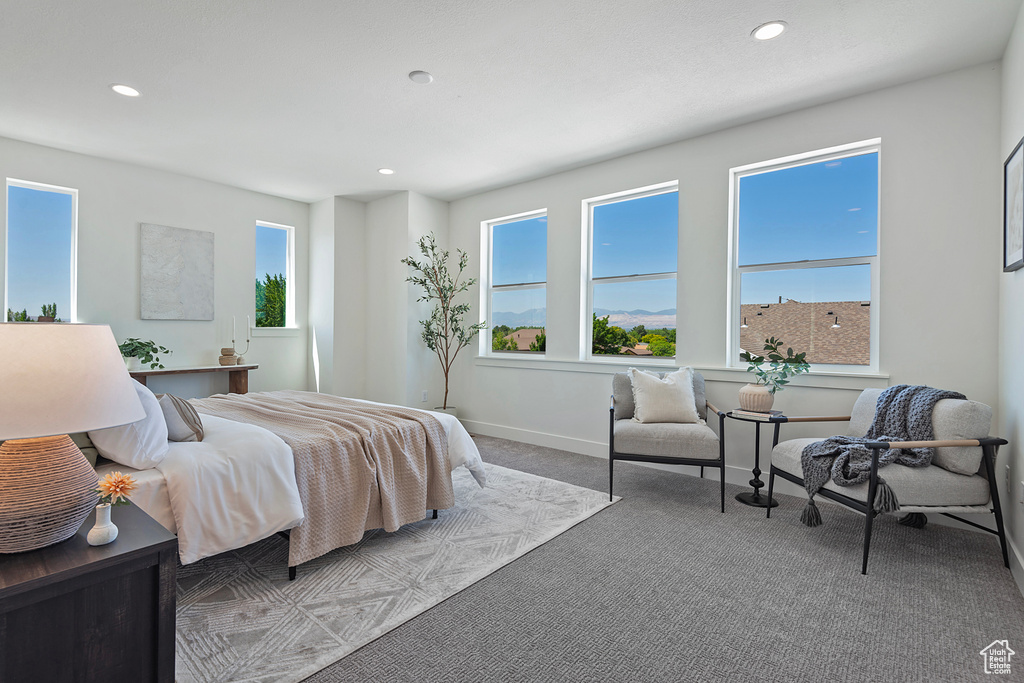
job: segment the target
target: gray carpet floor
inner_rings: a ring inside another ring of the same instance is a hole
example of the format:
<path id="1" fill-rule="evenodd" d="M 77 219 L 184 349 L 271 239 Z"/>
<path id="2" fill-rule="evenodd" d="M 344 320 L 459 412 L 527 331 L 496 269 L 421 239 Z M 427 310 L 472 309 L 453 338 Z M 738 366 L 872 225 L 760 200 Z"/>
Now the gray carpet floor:
<path id="1" fill-rule="evenodd" d="M 835 505 L 821 506 L 825 525 L 810 530 L 799 523 L 801 500 L 783 496 L 771 519 L 731 498 L 742 489 L 727 485 L 726 514 L 719 513 L 718 482 L 624 463 L 616 463 L 616 492 L 623 500 L 306 680 L 311 683 L 433 681 L 658 681 L 987 681 L 980 651 L 995 640 L 1006 640 L 1020 655 L 1012 661 L 1013 673 L 999 680 L 1024 680 L 1024 600 L 1003 564 L 995 536 L 930 524 L 922 531 L 899 526 L 891 515 L 877 519 L 867 577 L 859 574 L 863 517 Z M 586 456 L 487 437 L 475 437 L 485 461 L 594 489 L 607 490 L 607 462 Z"/>

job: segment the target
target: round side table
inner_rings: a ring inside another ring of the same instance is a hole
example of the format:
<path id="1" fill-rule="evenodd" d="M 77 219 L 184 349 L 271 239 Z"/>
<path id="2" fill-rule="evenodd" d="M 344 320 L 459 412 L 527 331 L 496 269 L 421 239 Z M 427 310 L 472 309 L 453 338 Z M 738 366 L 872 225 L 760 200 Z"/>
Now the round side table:
<path id="1" fill-rule="evenodd" d="M 760 494 L 760 490 L 764 485 L 760 478 L 761 471 L 759 467 L 760 447 L 760 429 L 762 424 L 774 424 L 772 448 L 778 445 L 780 424 L 786 422 L 787 418 L 782 414 L 772 415 L 766 414 L 763 418 L 750 416 L 743 414 L 738 414 L 734 411 L 729 411 L 724 415 L 728 418 L 744 422 L 751 422 L 755 424 L 755 461 L 753 471 L 753 478 L 749 482 L 753 489 L 753 492 L 743 492 L 735 496 L 736 500 L 750 506 L 765 508 L 778 506 L 778 502 L 766 495 Z"/>

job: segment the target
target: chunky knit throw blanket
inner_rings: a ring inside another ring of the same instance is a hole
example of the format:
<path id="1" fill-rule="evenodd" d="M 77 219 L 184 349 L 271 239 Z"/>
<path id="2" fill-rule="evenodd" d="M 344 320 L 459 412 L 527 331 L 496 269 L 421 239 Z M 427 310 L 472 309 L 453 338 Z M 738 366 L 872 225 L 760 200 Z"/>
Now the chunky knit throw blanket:
<path id="1" fill-rule="evenodd" d="M 816 494 L 831 478 L 839 486 L 850 486 L 867 481 L 870 477 L 872 457 L 871 450 L 862 444 L 869 442 L 916 441 L 933 439 L 932 410 L 937 402 L 944 399 L 965 399 L 964 394 L 918 385 L 897 385 L 884 390 L 878 398 L 873 421 L 865 437 L 834 436 L 808 445 L 802 451 L 801 461 L 805 488 L 809 497 L 808 503 L 801 516 L 801 521 L 808 526 L 821 525 L 821 518 L 813 499 Z M 910 467 L 922 467 L 930 465 L 934 448 L 890 449 L 879 452 L 879 467 L 894 463 Z M 895 494 L 880 476 L 874 506 L 876 512 L 892 512 L 900 509 Z"/>

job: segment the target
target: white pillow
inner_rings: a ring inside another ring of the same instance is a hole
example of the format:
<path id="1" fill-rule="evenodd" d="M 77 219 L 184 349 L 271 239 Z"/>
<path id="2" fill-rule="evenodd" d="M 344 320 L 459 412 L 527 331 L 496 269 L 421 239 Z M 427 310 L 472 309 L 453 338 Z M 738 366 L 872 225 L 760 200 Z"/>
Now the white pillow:
<path id="1" fill-rule="evenodd" d="M 88 435 L 101 455 L 113 461 L 139 470 L 153 468 L 163 460 L 168 451 L 168 430 L 163 412 L 153 392 L 137 381 L 133 380 L 134 387 L 145 411 L 147 417 L 136 422 L 121 426 L 100 430 L 90 431 Z"/>
<path id="2" fill-rule="evenodd" d="M 697 410 L 693 387 L 693 368 L 685 367 L 666 375 L 662 380 L 652 373 L 632 368 L 627 369 L 631 378 L 635 407 L 633 420 L 642 423 L 701 423 Z"/>

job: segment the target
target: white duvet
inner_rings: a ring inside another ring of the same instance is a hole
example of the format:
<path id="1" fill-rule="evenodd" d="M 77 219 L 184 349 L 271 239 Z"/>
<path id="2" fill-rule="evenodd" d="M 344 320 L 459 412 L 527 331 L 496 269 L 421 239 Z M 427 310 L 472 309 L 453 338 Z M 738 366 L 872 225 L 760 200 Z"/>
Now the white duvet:
<path id="1" fill-rule="evenodd" d="M 178 536 L 180 561 L 185 564 L 244 546 L 300 524 L 304 517 L 295 478 L 292 452 L 284 441 L 265 428 L 208 415 L 202 415 L 205 436 L 202 442 L 171 442 L 165 459 L 155 469 L 139 470 L 113 463 L 97 468 L 100 476 L 116 470 L 131 474 L 139 485 L 131 500 L 167 529 Z M 481 487 L 485 486 L 486 476 L 478 449 L 468 433 L 455 417 L 444 413 L 428 411 L 439 420 L 448 436 L 450 465 L 453 470 L 459 466 L 466 466 Z"/>

